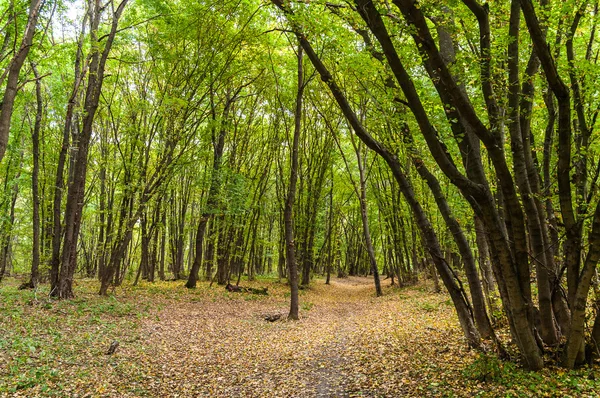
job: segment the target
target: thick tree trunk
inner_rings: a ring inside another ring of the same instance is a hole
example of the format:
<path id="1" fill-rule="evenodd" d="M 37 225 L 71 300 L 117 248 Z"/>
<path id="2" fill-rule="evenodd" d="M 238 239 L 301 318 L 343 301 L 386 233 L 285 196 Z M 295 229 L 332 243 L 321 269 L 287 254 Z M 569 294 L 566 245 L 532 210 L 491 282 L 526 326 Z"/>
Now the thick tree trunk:
<path id="1" fill-rule="evenodd" d="M 88 83 L 85 96 L 83 126 L 79 136 L 78 151 L 73 170 L 73 179 L 68 189 L 67 200 L 65 212 L 65 231 L 58 282 L 57 292 L 58 298 L 73 298 L 72 286 L 76 265 L 77 249 L 82 212 L 88 162 L 88 153 L 95 114 L 98 107 L 104 78 L 105 65 L 117 32 L 118 22 L 128 0 L 122 0 L 112 16 L 112 23 L 110 32 L 107 36 L 105 46 L 101 54 L 99 47 L 94 46 L 89 65 Z M 92 42 L 96 44 L 100 41 L 97 36 L 103 7 L 98 0 L 94 0 L 93 9 L 89 12 L 93 15 L 91 25 Z"/>
<path id="2" fill-rule="evenodd" d="M 61 220 L 63 193 L 65 186 L 65 171 L 75 108 L 77 104 L 77 98 L 82 81 L 85 76 L 81 65 L 83 56 L 82 50 L 87 16 L 82 23 L 82 30 L 78 42 L 74 67 L 74 79 L 73 88 L 67 104 L 65 119 L 63 127 L 63 133 L 62 142 L 57 165 L 52 212 L 52 250 L 50 262 L 50 282 L 51 286 L 50 293 L 51 296 L 58 296 L 58 287 L 60 263 L 60 254 L 63 230 Z"/>

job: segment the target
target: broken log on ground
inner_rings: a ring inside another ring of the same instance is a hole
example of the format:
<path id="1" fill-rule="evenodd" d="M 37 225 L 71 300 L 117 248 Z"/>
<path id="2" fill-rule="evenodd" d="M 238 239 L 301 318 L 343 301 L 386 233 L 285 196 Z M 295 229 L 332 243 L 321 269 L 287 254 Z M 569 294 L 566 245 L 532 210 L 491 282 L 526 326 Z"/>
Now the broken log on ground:
<path id="1" fill-rule="evenodd" d="M 235 292 L 239 293 L 244 292 L 253 294 L 264 295 L 268 295 L 268 289 L 267 287 L 263 288 L 244 287 L 236 285 L 232 285 L 228 283 L 225 288 L 227 291 L 231 292 Z"/>

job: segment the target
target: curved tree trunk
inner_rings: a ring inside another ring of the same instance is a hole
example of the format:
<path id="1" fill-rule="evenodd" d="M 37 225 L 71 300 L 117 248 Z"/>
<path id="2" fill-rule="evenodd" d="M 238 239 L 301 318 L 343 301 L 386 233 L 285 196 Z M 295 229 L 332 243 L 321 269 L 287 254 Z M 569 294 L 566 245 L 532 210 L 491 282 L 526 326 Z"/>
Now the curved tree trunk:
<path id="1" fill-rule="evenodd" d="M 480 347 L 480 337 L 471 317 L 470 309 L 463 292 L 458 286 L 450 269 L 443 256 L 435 233 L 421 206 L 416 199 L 411 186 L 403 172 L 398 159 L 372 137 L 364 128 L 342 92 L 323 63 L 314 51 L 311 45 L 298 27 L 292 22 L 295 33 L 306 53 L 323 81 L 330 89 L 344 115 L 354 130 L 355 134 L 371 149 L 380 155 L 390 167 L 395 178 L 399 185 L 400 189 L 414 214 L 423 238 L 426 243 L 427 249 L 453 301 L 464 334 L 470 346 Z M 278 6 L 288 16 L 294 13 L 279 0 L 273 0 L 274 4 Z"/>
<path id="2" fill-rule="evenodd" d="M 0 162 L 3 158 L 7 147 L 15 98 L 18 91 L 19 75 L 22 67 L 26 59 L 32 44 L 40 11 L 43 1 L 41 0 L 31 0 L 30 2 L 28 19 L 20 46 L 10 63 L 8 69 L 7 81 L 2 99 L 0 103 Z"/>
<path id="3" fill-rule="evenodd" d="M 418 172 L 426 182 L 430 188 L 440 211 L 453 238 L 459 250 L 463 262 L 466 275 L 473 304 L 473 313 L 476 324 L 480 334 L 483 338 L 491 337 L 494 333 L 493 329 L 490 323 L 486 308 L 481 282 L 479 278 L 475 261 L 471 248 L 464 233 L 457 220 L 452 213 L 446 199 L 436 178 L 426 167 L 422 160 L 413 155 L 413 162 Z"/>

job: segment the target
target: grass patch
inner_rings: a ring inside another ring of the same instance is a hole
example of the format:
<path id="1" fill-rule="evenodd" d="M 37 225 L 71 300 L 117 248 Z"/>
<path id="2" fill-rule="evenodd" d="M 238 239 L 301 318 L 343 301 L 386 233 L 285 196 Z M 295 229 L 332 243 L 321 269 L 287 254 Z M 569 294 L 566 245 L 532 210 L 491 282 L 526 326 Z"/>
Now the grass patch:
<path id="1" fill-rule="evenodd" d="M 0 371 L 0 395 L 19 395 L 21 391 L 28 391 L 24 396 L 71 396 L 70 385 L 66 380 L 76 380 L 76 384 L 95 384 L 95 379 L 107 371 L 107 357 L 104 353 L 112 341 L 117 340 L 125 348 L 139 338 L 140 320 L 149 315 L 151 307 L 147 302 L 137 300 L 133 297 L 101 297 L 96 294 L 98 287 L 97 282 L 89 280 L 78 281 L 75 300 L 55 300 L 48 297 L 48 286 L 42 286 L 36 291 L 18 290 L 18 281 L 9 279 L 0 286 Z"/>
<path id="2" fill-rule="evenodd" d="M 597 397 L 600 391 L 600 382 L 597 378 L 597 369 L 584 368 L 576 370 L 568 370 L 560 368 L 546 368 L 538 372 L 532 372 L 524 370 L 514 363 L 502 361 L 492 354 L 482 354 L 463 370 L 463 374 L 467 379 L 485 384 L 489 390 L 500 392 L 505 396 L 526 397 L 536 396 L 545 397 Z M 482 396 L 491 396 L 491 394 L 483 394 Z"/>
<path id="3" fill-rule="evenodd" d="M 438 311 L 439 308 L 439 304 L 432 303 L 428 302 L 423 302 L 418 304 L 419 309 L 426 312 L 434 312 Z"/>

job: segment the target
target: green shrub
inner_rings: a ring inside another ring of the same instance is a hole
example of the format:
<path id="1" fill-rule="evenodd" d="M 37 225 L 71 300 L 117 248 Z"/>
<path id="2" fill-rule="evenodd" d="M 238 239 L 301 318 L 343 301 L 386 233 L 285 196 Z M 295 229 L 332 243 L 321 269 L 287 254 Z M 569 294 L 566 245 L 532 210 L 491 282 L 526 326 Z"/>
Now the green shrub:
<path id="1" fill-rule="evenodd" d="M 464 370 L 465 377 L 474 380 L 485 382 L 498 382 L 502 379 L 503 373 L 503 365 L 497 357 L 489 354 L 483 353 L 471 364 Z"/>

